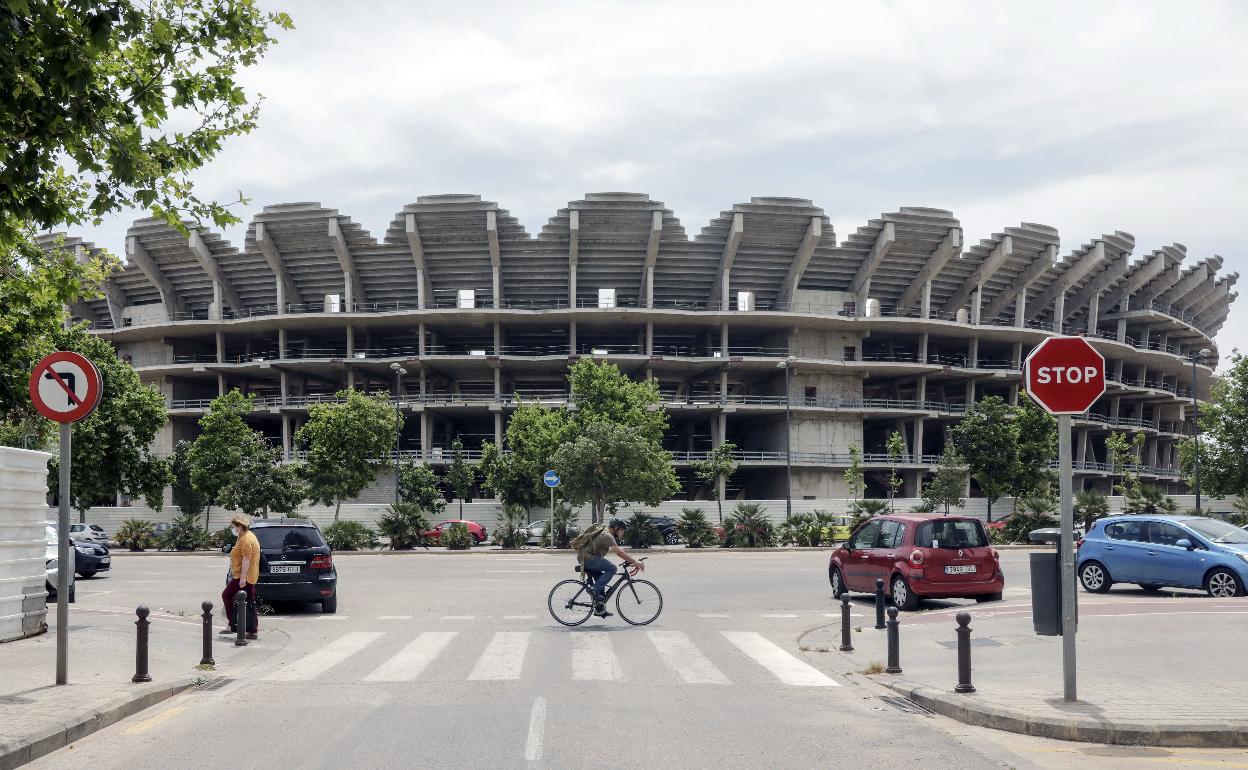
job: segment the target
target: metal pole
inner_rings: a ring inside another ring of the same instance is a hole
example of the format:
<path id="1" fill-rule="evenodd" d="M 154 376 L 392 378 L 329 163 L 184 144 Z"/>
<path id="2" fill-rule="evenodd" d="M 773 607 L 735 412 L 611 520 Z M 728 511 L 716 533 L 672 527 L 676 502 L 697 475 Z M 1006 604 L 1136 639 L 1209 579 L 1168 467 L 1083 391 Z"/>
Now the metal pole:
<path id="1" fill-rule="evenodd" d="M 549 538 L 549 547 L 554 548 L 555 544 L 554 518 L 555 512 L 554 507 L 555 503 L 554 499 L 555 493 L 555 487 L 550 487 L 550 521 L 548 530 Z"/>
<path id="2" fill-rule="evenodd" d="M 1077 602 L 1074 549 L 1073 479 L 1071 449 L 1071 416 L 1067 414 L 1058 415 L 1059 482 L 1061 517 L 1061 540 L 1060 544 L 1061 572 L 1064 700 L 1068 702 L 1076 702 L 1076 658 Z"/>
<path id="3" fill-rule="evenodd" d="M 841 614 L 841 643 L 839 647 L 839 651 L 853 651 L 851 635 L 851 621 L 850 602 L 848 593 L 842 593 L 841 601 L 842 605 Z"/>
<path id="4" fill-rule="evenodd" d="M 400 443 L 402 422 L 401 413 L 399 402 L 401 390 L 401 385 L 402 375 L 396 371 L 395 405 L 396 421 L 395 466 L 395 502 L 397 505 L 400 501 L 400 479 L 401 475 L 400 466 Z"/>
<path id="5" fill-rule="evenodd" d="M 147 620 L 150 611 L 148 607 L 141 605 L 136 608 L 137 621 L 135 621 L 136 627 L 136 667 L 132 682 L 139 683 L 151 681 L 148 664 L 148 649 L 149 645 L 148 636 L 150 621 Z"/>
<path id="6" fill-rule="evenodd" d="M 1195 504 L 1196 509 L 1199 513 L 1201 506 L 1200 469 L 1200 442 L 1199 411 L 1197 395 L 1197 356 L 1194 355 L 1191 360 L 1192 376 L 1192 404 L 1193 408 L 1192 421 L 1192 427 L 1194 458 L 1194 482 Z"/>
<path id="7" fill-rule="evenodd" d="M 202 616 L 203 624 L 202 634 L 203 636 L 203 652 L 200 663 L 201 666 L 211 666 L 215 665 L 212 649 L 212 613 L 213 603 L 209 601 L 204 601 L 201 605 L 203 612 Z"/>
<path id="8" fill-rule="evenodd" d="M 884 672 L 892 674 L 903 673 L 899 661 L 899 630 L 898 611 L 896 607 L 890 607 L 886 610 L 888 615 L 887 626 L 887 666 Z"/>
<path id="9" fill-rule="evenodd" d="M 57 625 L 56 670 L 56 685 L 67 685 L 68 638 L 69 631 L 68 614 L 69 583 L 72 573 L 69 562 L 71 553 L 69 532 L 70 520 L 72 423 L 61 423 L 60 430 L 59 500 L 58 526 Z"/>
<path id="10" fill-rule="evenodd" d="M 792 514 L 791 452 L 791 418 L 790 373 L 791 364 L 786 363 L 784 370 L 785 374 L 786 418 L 786 517 L 791 518 Z"/>
<path id="11" fill-rule="evenodd" d="M 971 631 L 969 624 L 971 617 L 968 612 L 958 612 L 956 618 L 958 683 L 954 688 L 955 693 L 972 693 L 976 691 L 971 679 L 971 648 L 970 637 Z"/>
<path id="12" fill-rule="evenodd" d="M 885 603 L 884 580 L 877 578 L 875 582 L 875 615 L 876 619 L 875 626 L 877 630 L 886 628 L 885 621 Z"/>

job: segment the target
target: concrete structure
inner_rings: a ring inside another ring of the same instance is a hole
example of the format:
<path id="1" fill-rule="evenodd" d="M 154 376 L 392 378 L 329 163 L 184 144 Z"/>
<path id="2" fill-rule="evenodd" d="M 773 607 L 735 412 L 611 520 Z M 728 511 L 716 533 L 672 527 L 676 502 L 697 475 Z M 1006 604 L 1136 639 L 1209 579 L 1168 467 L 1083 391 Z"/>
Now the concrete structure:
<path id="1" fill-rule="evenodd" d="M 1176 449 L 1190 415 L 1190 355 L 1208 346 L 1226 318 L 1236 274 L 1217 276 L 1220 257 L 1185 266 L 1185 248 L 1174 243 L 1137 258 L 1133 236 L 1115 231 L 1063 250 L 1056 229 L 1026 222 L 973 242 L 947 210 L 907 207 L 871 220 L 839 242 L 825 213 L 806 199 L 760 198 L 734 205 L 691 236 L 673 213 L 641 193 L 598 193 L 570 203 L 532 236 L 507 211 L 474 195 L 427 195 L 400 210 L 380 240 L 337 211 L 310 202 L 269 206 L 252 222 L 240 248 L 203 229 L 186 236 L 154 219 L 135 221 L 127 239 L 128 265 L 108 280 L 103 296 L 73 307 L 167 396 L 172 418 L 158 450 L 193 436 L 209 400 L 233 387 L 258 396 L 254 424 L 292 456 L 292 436 L 312 404 L 345 387 L 391 392 L 408 418 L 401 450 L 417 461 L 443 465 L 456 435 L 476 458 L 484 441 L 499 441 L 518 399 L 566 405 L 565 367 L 580 355 L 610 360 L 632 376 L 657 378 L 672 419 L 666 446 L 674 452 L 687 499 L 711 494 L 692 477 L 687 464 L 726 439 L 740 447 L 742 464 L 728 488 L 728 498 L 783 499 L 786 398 L 792 406 L 793 494 L 796 500 L 845 497 L 843 474 L 852 444 L 865 450 L 869 482 L 878 487 L 889 463 L 883 453 L 888 434 L 901 430 L 907 441 L 904 494 L 913 497 L 967 404 L 990 393 L 1017 400 L 1024 356 L 1048 334 L 1086 334 L 1107 359 L 1109 391 L 1088 416 L 1075 419 L 1077 484 L 1109 489 L 1104 440 L 1111 429 L 1145 432 L 1144 478 L 1179 492 Z M 1216 358 L 1198 367 L 1199 391 L 1206 394 Z M 399 394 L 388 368 L 396 360 L 409 371 Z M 794 356 L 790 390 L 777 363 Z"/>
<path id="2" fill-rule="evenodd" d="M 47 464 L 51 456 L 46 452 L 0 447 L 0 643 L 40 633 L 44 630 L 46 613 L 45 525 L 48 520 L 47 496 Z"/>

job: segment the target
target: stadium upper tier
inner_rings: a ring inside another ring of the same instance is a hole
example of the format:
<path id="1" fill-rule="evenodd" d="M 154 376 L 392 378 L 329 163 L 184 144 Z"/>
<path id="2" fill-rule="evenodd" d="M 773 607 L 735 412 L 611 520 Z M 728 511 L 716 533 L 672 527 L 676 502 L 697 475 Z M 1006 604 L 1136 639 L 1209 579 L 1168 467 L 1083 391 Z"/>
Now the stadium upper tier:
<path id="1" fill-rule="evenodd" d="M 104 283 L 102 296 L 75 304 L 74 314 L 102 329 L 190 320 L 218 320 L 284 313 L 381 312 L 443 308 L 544 309 L 613 307 L 697 311 L 785 311 L 853 317 L 894 316 L 1086 333 L 1145 347 L 1180 350 L 1208 346 L 1227 318 L 1238 273 L 1217 274 L 1223 260 L 1215 255 L 1185 265 L 1186 247 L 1176 243 L 1136 255 L 1134 237 L 1118 230 L 1062 250 L 1056 228 L 1026 222 L 968 244 L 958 220 L 947 210 L 907 207 L 871 220 L 839 243 L 825 212 L 805 199 L 763 197 L 732 206 L 691 238 L 676 215 L 642 193 L 595 193 L 570 203 L 533 236 L 509 212 L 475 195 L 424 195 L 398 212 L 381 240 L 347 217 L 313 202 L 269 205 L 250 223 L 241 249 L 206 229 L 191 229 L 189 237 L 157 219 L 138 219 L 127 232 L 125 264 Z M 91 252 L 95 245 L 67 237 L 64 245 Z"/>

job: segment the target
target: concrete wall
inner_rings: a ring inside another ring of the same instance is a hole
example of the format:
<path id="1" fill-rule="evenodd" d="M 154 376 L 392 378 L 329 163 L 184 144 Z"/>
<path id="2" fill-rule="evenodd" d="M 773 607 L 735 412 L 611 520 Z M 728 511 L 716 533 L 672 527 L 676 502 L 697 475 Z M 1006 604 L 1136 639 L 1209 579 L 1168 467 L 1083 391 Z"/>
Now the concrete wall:
<path id="1" fill-rule="evenodd" d="M 46 505 L 48 453 L 0 447 L 0 642 L 37 634 L 44 630 L 46 614 L 45 523 L 54 512 L 50 512 Z"/>

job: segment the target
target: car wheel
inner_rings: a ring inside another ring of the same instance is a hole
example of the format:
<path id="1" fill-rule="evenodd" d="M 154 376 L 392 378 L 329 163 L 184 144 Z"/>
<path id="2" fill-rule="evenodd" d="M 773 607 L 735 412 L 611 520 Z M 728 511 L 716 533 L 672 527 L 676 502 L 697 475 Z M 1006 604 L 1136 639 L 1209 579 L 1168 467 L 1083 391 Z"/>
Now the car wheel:
<path id="1" fill-rule="evenodd" d="M 326 598 L 321 601 L 321 610 L 322 614 L 336 614 L 337 602 L 336 590 L 335 593 Z"/>
<path id="2" fill-rule="evenodd" d="M 910 611 L 916 609 L 919 603 L 919 598 L 910 588 L 904 578 L 900 575 L 895 575 L 891 585 L 893 603 L 899 610 L 906 611 Z"/>
<path id="3" fill-rule="evenodd" d="M 1002 601 L 1003 595 L 1000 591 L 995 593 L 980 595 L 975 597 L 977 603 L 991 602 L 996 601 Z"/>
<path id="4" fill-rule="evenodd" d="M 681 541 L 679 534 L 673 529 L 665 532 L 664 539 L 665 543 L 669 545 L 675 545 L 680 543 Z"/>
<path id="5" fill-rule="evenodd" d="M 78 576 L 83 579 L 88 579 L 92 578 L 96 575 L 96 571 L 89 571 L 85 572 L 77 572 Z"/>
<path id="6" fill-rule="evenodd" d="M 1210 572 L 1205 580 L 1205 588 L 1208 594 L 1213 597 L 1224 598 L 1242 595 L 1244 589 L 1238 577 L 1230 569 L 1219 568 Z"/>
<path id="7" fill-rule="evenodd" d="M 829 568 L 829 578 L 832 589 L 832 594 L 834 599 L 839 600 L 847 593 L 840 570 L 834 566 Z"/>
<path id="8" fill-rule="evenodd" d="M 1110 590 L 1113 582 L 1107 570 L 1101 563 L 1094 561 L 1088 561 L 1081 566 L 1079 570 L 1080 581 L 1085 590 L 1091 593 L 1104 593 Z"/>
<path id="9" fill-rule="evenodd" d="M 1145 591 L 1151 592 L 1155 592 L 1161 590 L 1162 586 L 1157 584 L 1139 584 L 1139 587 Z"/>

